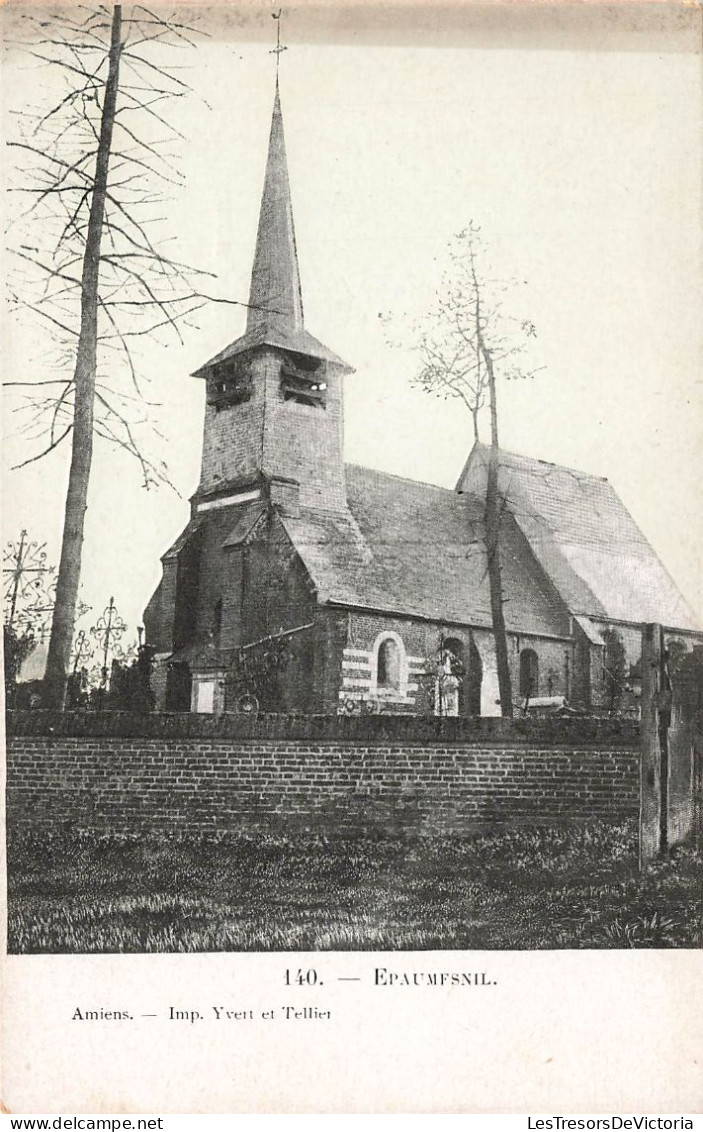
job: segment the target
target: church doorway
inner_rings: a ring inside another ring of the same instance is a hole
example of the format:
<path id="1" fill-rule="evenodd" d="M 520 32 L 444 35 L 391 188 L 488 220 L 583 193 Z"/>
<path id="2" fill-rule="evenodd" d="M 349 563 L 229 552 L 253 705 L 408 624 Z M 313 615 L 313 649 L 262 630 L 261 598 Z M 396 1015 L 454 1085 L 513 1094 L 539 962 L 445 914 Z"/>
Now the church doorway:
<path id="1" fill-rule="evenodd" d="M 464 669 L 463 656 L 463 644 L 459 639 L 448 638 L 441 641 L 437 659 L 437 675 L 435 685 L 435 714 L 444 717 L 455 717 L 462 714 Z"/>
<path id="2" fill-rule="evenodd" d="M 539 661 L 535 650 L 527 648 L 520 653 L 520 696 L 522 700 L 527 701 L 537 696 L 539 692 Z"/>
<path id="3" fill-rule="evenodd" d="M 192 683 L 190 670 L 188 664 L 184 662 L 174 662 L 168 665 L 165 702 L 165 711 L 170 712 L 190 712 L 191 705 Z"/>
<path id="4" fill-rule="evenodd" d="M 482 660 L 473 639 L 469 641 L 468 647 L 459 639 L 450 637 L 442 641 L 438 655 L 437 669 L 438 673 L 435 691 L 435 714 L 446 716 L 480 716 L 481 709 Z"/>

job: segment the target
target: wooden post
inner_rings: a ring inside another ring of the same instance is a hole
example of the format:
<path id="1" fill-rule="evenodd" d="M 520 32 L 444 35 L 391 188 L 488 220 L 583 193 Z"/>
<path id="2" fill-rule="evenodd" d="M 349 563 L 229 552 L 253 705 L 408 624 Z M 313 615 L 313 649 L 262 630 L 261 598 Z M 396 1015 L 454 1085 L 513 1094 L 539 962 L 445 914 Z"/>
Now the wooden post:
<path id="1" fill-rule="evenodd" d="M 667 821 L 662 805 L 662 754 L 659 711 L 663 662 L 663 628 L 657 624 L 646 624 L 642 633 L 642 697 L 641 730 L 639 850 L 640 869 L 658 855 L 662 848 L 662 823 Z"/>

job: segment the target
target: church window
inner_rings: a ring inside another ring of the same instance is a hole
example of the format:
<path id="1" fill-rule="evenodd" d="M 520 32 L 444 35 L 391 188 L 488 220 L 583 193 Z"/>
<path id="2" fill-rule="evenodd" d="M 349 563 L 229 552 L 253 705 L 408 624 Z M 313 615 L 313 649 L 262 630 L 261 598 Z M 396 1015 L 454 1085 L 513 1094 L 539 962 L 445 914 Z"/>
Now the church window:
<path id="1" fill-rule="evenodd" d="M 248 401 L 252 393 L 252 381 L 250 367 L 240 359 L 214 366 L 208 378 L 207 385 L 207 401 L 218 412 Z"/>
<path id="2" fill-rule="evenodd" d="M 400 652 L 397 642 L 390 637 L 381 642 L 378 654 L 377 686 L 398 690 L 400 686 Z"/>
<path id="3" fill-rule="evenodd" d="M 539 681 L 539 664 L 537 655 L 535 651 L 531 649 L 524 649 L 520 655 L 520 694 L 523 699 L 531 699 L 538 695 Z"/>
<path id="4" fill-rule="evenodd" d="M 327 387 L 325 363 L 320 359 L 297 355 L 285 354 L 282 362 L 280 374 L 280 387 L 283 400 L 317 408 L 326 408 Z"/>
<path id="5" fill-rule="evenodd" d="M 408 671 L 407 659 L 403 642 L 396 632 L 386 631 L 379 634 L 374 643 L 372 654 L 372 673 L 370 689 L 371 696 L 389 697 L 393 699 L 407 695 Z"/>

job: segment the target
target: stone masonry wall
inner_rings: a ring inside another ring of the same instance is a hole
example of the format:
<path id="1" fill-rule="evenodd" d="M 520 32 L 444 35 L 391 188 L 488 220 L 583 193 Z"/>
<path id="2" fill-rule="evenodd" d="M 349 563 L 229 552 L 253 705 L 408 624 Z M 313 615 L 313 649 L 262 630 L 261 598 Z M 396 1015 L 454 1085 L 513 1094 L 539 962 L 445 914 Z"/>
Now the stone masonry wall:
<path id="1" fill-rule="evenodd" d="M 464 660 L 468 659 L 472 639 L 481 658 L 481 715 L 496 716 L 500 714 L 499 693 L 493 636 L 490 630 L 464 628 L 405 618 L 356 611 L 349 614 L 338 697 L 340 702 L 373 697 L 376 693 L 374 681 L 374 645 L 382 634 L 393 633 L 402 643 L 406 664 L 402 686 L 397 696 L 386 698 L 394 711 L 432 714 L 434 701 L 432 674 L 441 640 L 458 640 L 463 648 Z M 515 703 L 520 700 L 520 654 L 528 647 L 537 654 L 539 666 L 537 695 L 567 695 L 567 673 L 573 669 L 572 645 L 570 641 L 525 635 L 508 634 L 508 655 Z"/>
<path id="2" fill-rule="evenodd" d="M 8 737 L 7 794 L 8 830 L 85 830 L 130 833 L 249 831 L 264 828 L 324 830 L 431 831 L 467 832 L 490 823 L 533 823 L 617 819 L 638 814 L 639 754 L 633 747 L 460 744 L 426 745 L 262 740 L 82 737 L 17 735 Z"/>
<path id="3" fill-rule="evenodd" d="M 252 375 L 252 395 L 250 401 L 218 411 L 213 405 L 205 404 L 201 474 L 198 492 L 202 494 L 218 489 L 222 484 L 234 479 L 254 479 L 261 469 L 265 403 L 266 360 L 259 355 L 250 360 Z"/>
<path id="4" fill-rule="evenodd" d="M 342 379 L 335 365 L 328 364 L 323 377 L 327 385 L 325 408 L 314 407 L 283 400 L 280 389 L 280 379 L 282 355 L 270 349 L 265 355 L 265 409 L 261 464 L 265 473 L 295 480 L 300 484 L 299 505 L 325 511 L 342 512 L 347 504 L 343 462 Z"/>

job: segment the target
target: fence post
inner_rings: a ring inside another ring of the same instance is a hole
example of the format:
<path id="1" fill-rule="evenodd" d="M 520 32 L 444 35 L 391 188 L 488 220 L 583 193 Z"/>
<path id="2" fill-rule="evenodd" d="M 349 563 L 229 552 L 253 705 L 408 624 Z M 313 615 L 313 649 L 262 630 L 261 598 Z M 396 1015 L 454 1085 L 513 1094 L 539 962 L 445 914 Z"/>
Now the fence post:
<path id="1" fill-rule="evenodd" d="M 660 726 L 661 679 L 664 658 L 663 629 L 660 624 L 646 624 L 642 632 L 642 672 L 641 725 L 639 853 L 639 863 L 642 868 L 662 851 L 662 834 L 665 838 L 666 811 L 663 805 L 662 788 L 665 769 L 662 765 L 662 748 Z"/>

